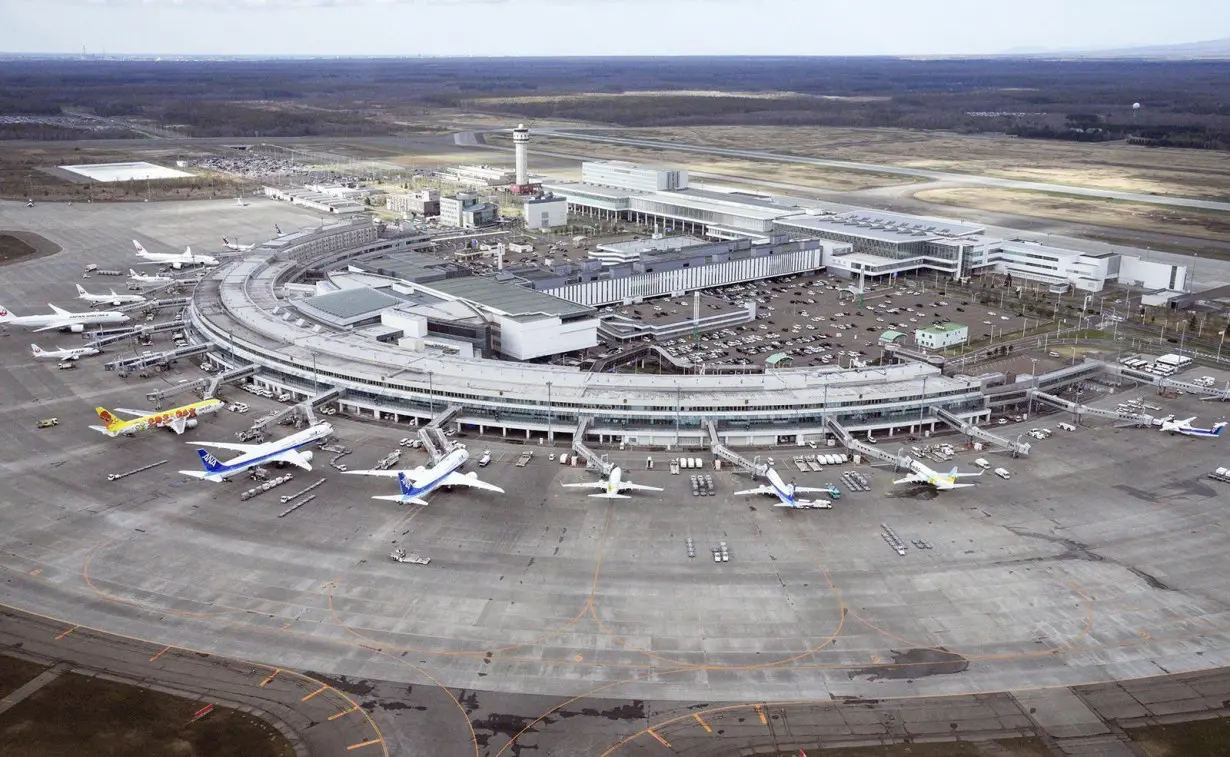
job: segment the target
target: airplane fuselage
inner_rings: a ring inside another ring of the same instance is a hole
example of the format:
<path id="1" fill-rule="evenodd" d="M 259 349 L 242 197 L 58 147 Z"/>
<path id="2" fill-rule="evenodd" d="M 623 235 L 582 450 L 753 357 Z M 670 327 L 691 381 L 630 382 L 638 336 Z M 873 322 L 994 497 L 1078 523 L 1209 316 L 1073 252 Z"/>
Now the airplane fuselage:
<path id="1" fill-rule="evenodd" d="M 441 486 L 442 480 L 459 469 L 469 460 L 469 455 L 466 449 L 458 447 L 448 454 L 417 478 L 424 483 L 413 485 L 408 493 L 403 493 L 403 498 L 422 498 Z"/>
<path id="2" fill-rule="evenodd" d="M 185 422 L 204 415 L 218 412 L 226 405 L 223 401 L 211 399 L 147 415 L 127 421 L 122 421 L 106 430 L 110 436 L 127 435 L 158 428 L 168 428 L 177 422 Z"/>
<path id="3" fill-rule="evenodd" d="M 46 329 L 54 328 L 67 329 L 78 333 L 84 330 L 86 326 L 93 324 L 123 323 L 130 320 L 128 316 L 117 311 L 103 311 L 84 313 L 55 313 L 44 315 L 16 316 L 0 306 L 0 324 L 21 326 L 29 328 Z"/>
<path id="4" fill-rule="evenodd" d="M 264 464 L 281 454 L 291 450 L 300 450 L 332 435 L 333 427 L 327 423 L 321 423 L 277 441 L 263 444 L 228 461 L 221 463 L 220 470 L 202 477 L 206 480 L 220 481 Z"/>
<path id="5" fill-rule="evenodd" d="M 37 359 L 56 359 L 61 361 L 72 360 L 76 360 L 81 357 L 96 355 L 100 352 L 98 349 L 90 347 L 81 348 L 63 349 L 63 348 L 51 351 L 41 350 L 32 344 L 32 356 Z"/>

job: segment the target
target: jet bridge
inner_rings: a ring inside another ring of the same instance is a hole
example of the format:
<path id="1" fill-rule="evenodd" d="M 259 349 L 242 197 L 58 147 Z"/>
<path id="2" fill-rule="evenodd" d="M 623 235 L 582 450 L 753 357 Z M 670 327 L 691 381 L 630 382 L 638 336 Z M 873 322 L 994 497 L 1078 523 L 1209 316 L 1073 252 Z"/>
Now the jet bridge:
<path id="1" fill-rule="evenodd" d="M 129 370 L 140 369 L 155 365 L 166 364 L 173 360 L 208 353 L 210 345 L 201 344 L 199 345 L 191 345 L 173 350 L 164 352 L 145 354 L 114 361 L 104 364 L 104 370 L 124 372 Z"/>
<path id="2" fill-rule="evenodd" d="M 142 325 L 127 329 L 89 332 L 88 337 L 96 334 L 100 335 L 88 342 L 86 346 L 98 348 L 128 339 L 162 332 L 184 330 L 183 322 L 173 321 L 165 323 Z"/>
<path id="3" fill-rule="evenodd" d="M 206 391 L 210 379 L 202 378 L 193 381 L 177 384 L 151 392 L 146 395 L 148 401 L 155 403 L 155 409 L 160 410 L 162 401 L 173 397 L 193 391 L 199 392 L 204 399 L 214 396 Z"/>
<path id="4" fill-rule="evenodd" d="M 892 464 L 896 467 L 913 470 L 912 466 L 917 462 L 907 456 L 900 457 L 894 454 L 882 450 L 876 446 L 859 441 L 847 430 L 835 420 L 826 417 L 824 421 L 825 425 L 842 443 L 849 450 L 871 458 L 878 459 Z"/>
<path id="5" fill-rule="evenodd" d="M 614 466 L 604 458 L 588 448 L 583 441 L 588 426 L 592 421 L 592 417 L 582 416 L 573 434 L 572 449 L 577 455 L 585 460 L 587 468 L 593 468 L 599 470 L 604 478 L 608 476 Z"/>
<path id="6" fill-rule="evenodd" d="M 432 460 L 433 464 L 443 458 L 451 446 L 449 441 L 438 428 L 428 426 L 419 428 L 417 433 L 419 438 L 422 442 L 424 448 L 428 453 Z"/>
<path id="7" fill-rule="evenodd" d="M 301 402 L 284 408 L 269 417 L 255 423 L 252 427 L 253 431 L 262 432 L 286 418 L 297 413 L 301 414 L 308 423 L 314 425 L 316 420 L 313 410 L 314 407 L 342 396 L 345 390 L 339 387 L 333 387 Z M 236 372 L 245 369 L 231 369 Z"/>
<path id="8" fill-rule="evenodd" d="M 1177 389 L 1191 394 L 1202 395 L 1201 401 L 1219 400 L 1223 401 L 1230 400 L 1230 383 L 1222 387 L 1206 386 L 1164 377 L 1158 384 L 1160 389 Z"/>
<path id="9" fill-rule="evenodd" d="M 1041 391 L 1037 389 L 1031 389 L 1026 393 L 1034 399 L 1072 413 L 1077 416 L 1089 416 L 1103 418 L 1131 425 L 1148 426 L 1154 425 L 1154 417 L 1147 414 L 1104 409 L 1079 404 Z"/>
<path id="10" fill-rule="evenodd" d="M 445 424 L 457 416 L 465 407 L 460 404 L 451 404 L 442 411 L 434 416 L 427 425 L 428 428 L 440 428 Z"/>
<path id="11" fill-rule="evenodd" d="M 1004 448 L 1011 452 L 1013 456 L 1028 456 L 1031 448 L 1030 443 L 1010 440 L 980 428 L 974 424 L 964 420 L 942 408 L 937 407 L 932 409 L 935 417 L 944 423 L 960 431 L 969 437 L 981 440 Z"/>
<path id="12" fill-rule="evenodd" d="M 748 460 L 721 443 L 714 420 L 706 419 L 705 424 L 709 439 L 711 452 L 717 457 L 721 458 L 742 469 L 755 475 L 765 475 L 768 469 L 767 465 Z"/>
<path id="13" fill-rule="evenodd" d="M 261 367 L 254 365 L 248 365 L 229 369 L 215 374 L 209 381 L 208 387 L 205 392 L 205 397 L 215 397 L 222 384 L 238 381 L 257 374 Z"/>

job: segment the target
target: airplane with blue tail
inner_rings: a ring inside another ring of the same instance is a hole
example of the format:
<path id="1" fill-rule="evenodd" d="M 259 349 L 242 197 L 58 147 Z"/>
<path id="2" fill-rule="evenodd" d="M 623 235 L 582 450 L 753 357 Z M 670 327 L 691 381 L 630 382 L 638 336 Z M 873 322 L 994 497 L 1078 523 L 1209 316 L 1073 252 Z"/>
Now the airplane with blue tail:
<path id="1" fill-rule="evenodd" d="M 840 497 L 840 492 L 830 485 L 823 487 L 809 487 L 797 486 L 794 482 L 786 483 L 774 468 L 763 468 L 763 474 L 769 483 L 752 489 L 734 492 L 734 495 L 745 495 L 756 494 L 776 496 L 780 502 L 775 506 L 796 509 L 832 509 L 832 502 L 820 499 L 816 500 L 801 499 L 796 495 L 807 493 L 826 493 L 835 498 Z"/>
<path id="2" fill-rule="evenodd" d="M 392 477 L 397 477 L 400 493 L 396 495 L 378 495 L 371 498 L 380 500 L 393 501 L 403 504 L 427 505 L 426 496 L 442 486 L 465 486 L 504 494 L 504 489 L 477 479 L 476 473 L 462 474 L 457 471 L 469 460 L 469 453 L 463 448 L 458 446 L 429 468 L 419 467 L 407 470 L 376 470 L 346 471 L 346 474 Z"/>
<path id="3" fill-rule="evenodd" d="M 183 475 L 215 482 L 225 481 L 252 468 L 268 464 L 289 464 L 311 471 L 312 450 L 302 450 L 333 435 L 333 427 L 328 423 L 320 423 L 280 440 L 259 444 L 198 442 L 197 453 L 201 460 L 203 471 L 179 471 Z M 242 452 L 239 456 L 225 462 L 220 461 L 203 447 L 211 447 Z"/>
<path id="4" fill-rule="evenodd" d="M 1196 420 L 1196 416 L 1181 420 L 1165 419 L 1160 425 L 1160 430 L 1173 434 L 1177 433 L 1190 436 L 1203 437 L 1219 437 L 1226 426 L 1226 422 L 1215 423 L 1211 428 L 1202 428 L 1191 426 L 1192 422 Z"/>

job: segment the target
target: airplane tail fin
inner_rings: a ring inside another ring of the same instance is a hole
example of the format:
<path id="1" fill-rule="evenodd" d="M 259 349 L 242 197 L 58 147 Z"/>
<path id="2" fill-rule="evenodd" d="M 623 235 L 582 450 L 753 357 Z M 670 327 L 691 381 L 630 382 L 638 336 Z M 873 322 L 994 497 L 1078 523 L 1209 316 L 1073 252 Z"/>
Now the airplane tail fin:
<path id="1" fill-rule="evenodd" d="M 129 273 L 129 277 L 131 278 L 135 278 L 139 275 L 134 269 L 130 268 Z"/>
<path id="2" fill-rule="evenodd" d="M 146 254 L 147 251 L 145 249 L 138 241 L 134 240 L 133 241 L 134 246 L 138 254 Z"/>
<path id="3" fill-rule="evenodd" d="M 1227 424 L 1226 422 L 1220 422 L 1213 425 L 1213 436 L 1221 436 L 1221 435 Z"/>
<path id="4" fill-rule="evenodd" d="M 200 458 L 206 474 L 214 474 L 220 472 L 223 468 L 222 463 L 208 451 L 204 449 L 198 448 L 197 453 Z"/>
<path id="5" fill-rule="evenodd" d="M 42 354 L 43 350 L 36 344 L 31 344 L 32 353 L 34 356 L 38 356 Z"/>
<path id="6" fill-rule="evenodd" d="M 96 413 L 105 426 L 106 432 L 111 433 L 116 433 L 123 426 L 123 422 L 103 407 L 96 407 Z"/>
<path id="7" fill-rule="evenodd" d="M 275 225 L 275 229 L 278 235 L 282 235 L 283 233 L 280 227 L 276 222 Z"/>
<path id="8" fill-rule="evenodd" d="M 0 323 L 6 323 L 14 321 L 14 316 L 5 308 L 2 306 L 0 306 Z"/>
<path id="9" fill-rule="evenodd" d="M 79 284 L 75 285 L 79 295 L 80 296 L 85 296 L 89 293 Z"/>

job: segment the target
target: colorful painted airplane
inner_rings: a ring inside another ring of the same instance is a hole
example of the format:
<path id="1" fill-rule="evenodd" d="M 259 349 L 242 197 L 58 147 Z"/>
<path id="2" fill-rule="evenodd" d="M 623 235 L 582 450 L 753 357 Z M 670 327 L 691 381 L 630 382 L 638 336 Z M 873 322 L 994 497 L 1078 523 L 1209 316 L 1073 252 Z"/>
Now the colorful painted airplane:
<path id="1" fill-rule="evenodd" d="M 104 425 L 89 427 L 111 437 L 127 435 L 156 428 L 167 428 L 181 435 L 186 429 L 195 427 L 199 416 L 217 412 L 224 407 L 225 403 L 217 399 L 208 399 L 203 401 L 158 412 L 117 408 L 115 412 L 135 416 L 132 420 L 121 420 L 109 411 L 101 407 L 95 409 Z"/>

